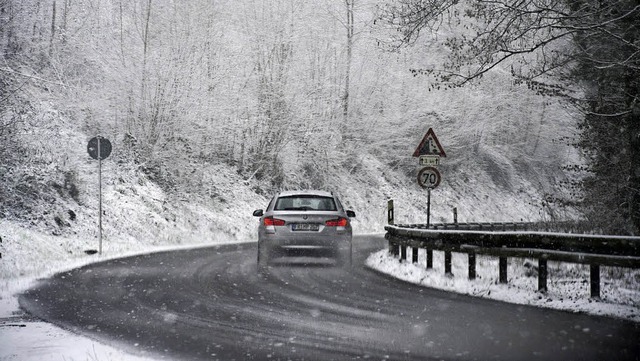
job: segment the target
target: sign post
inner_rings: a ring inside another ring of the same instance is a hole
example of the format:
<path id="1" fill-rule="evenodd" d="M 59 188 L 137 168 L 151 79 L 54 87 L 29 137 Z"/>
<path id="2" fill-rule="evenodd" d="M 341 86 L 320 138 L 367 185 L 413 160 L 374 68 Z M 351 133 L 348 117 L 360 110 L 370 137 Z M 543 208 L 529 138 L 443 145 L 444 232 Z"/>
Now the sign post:
<path id="1" fill-rule="evenodd" d="M 427 190 L 428 194 L 427 201 L 427 229 L 431 228 L 430 227 L 430 217 L 431 199 L 431 188 L 428 188 Z"/>
<path id="2" fill-rule="evenodd" d="M 418 176 L 418 184 L 423 188 L 427 189 L 427 228 L 431 227 L 430 226 L 430 219 L 431 197 L 431 190 L 435 188 L 440 184 L 441 180 L 441 175 L 437 168 L 433 167 L 424 167 L 419 171 Z"/>
<path id="3" fill-rule="evenodd" d="M 442 176 L 436 166 L 439 166 L 441 158 L 446 157 L 446 153 L 441 145 L 432 128 L 429 129 L 416 149 L 413 154 L 413 157 L 419 157 L 419 166 L 424 166 L 418 171 L 417 181 L 421 188 L 427 189 L 427 228 L 430 228 L 431 190 L 436 188 L 440 184 Z"/>
<path id="4" fill-rule="evenodd" d="M 99 246 L 98 253 L 102 254 L 102 181 L 101 177 L 102 169 L 102 160 L 107 158 L 111 154 L 112 146 L 109 140 L 101 136 L 90 138 L 87 148 L 88 153 L 93 159 L 97 159 L 99 167 L 98 166 L 99 190 L 99 211 L 98 215 L 99 235 Z"/>

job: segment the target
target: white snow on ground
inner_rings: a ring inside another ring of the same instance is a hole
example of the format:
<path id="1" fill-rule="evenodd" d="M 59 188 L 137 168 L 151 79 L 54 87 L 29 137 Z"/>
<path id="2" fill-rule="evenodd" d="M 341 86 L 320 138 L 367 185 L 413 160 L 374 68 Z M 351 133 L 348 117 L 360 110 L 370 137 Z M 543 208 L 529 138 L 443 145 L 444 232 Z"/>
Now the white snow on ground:
<path id="1" fill-rule="evenodd" d="M 35 278 L 27 277 L 16 280 L 6 281 L 0 286 L 0 361 L 44 361 L 48 360 L 63 361 L 78 361 L 82 360 L 101 361 L 134 361 L 153 360 L 153 358 L 145 358 L 128 354 L 113 347 L 102 344 L 92 339 L 75 334 L 45 322 L 29 318 L 19 309 L 17 295 L 34 283 Z"/>
<path id="2" fill-rule="evenodd" d="M 427 287 L 479 297 L 525 305 L 620 318 L 640 322 L 640 270 L 611 267 L 601 267 L 601 299 L 590 299 L 589 266 L 548 261 L 549 277 L 547 281 L 548 292 L 544 294 L 537 292 L 538 282 L 536 270 L 537 261 L 517 258 L 508 258 L 508 284 L 499 284 L 498 258 L 478 255 L 476 261 L 476 280 L 468 280 L 468 260 L 466 254 L 452 253 L 452 277 L 444 274 L 444 252 L 433 251 L 433 269 L 426 269 L 426 250 L 419 250 L 417 264 L 413 264 L 409 261 L 402 261 L 390 255 L 387 250 L 382 250 L 369 256 L 366 262 L 367 266 L 377 271 L 405 281 Z"/>
<path id="3" fill-rule="evenodd" d="M 133 361 L 154 360 L 154 358 L 145 358 L 126 354 L 112 347 L 106 346 L 95 341 L 74 334 L 44 322 L 13 323 L 2 321 L 0 328 L 0 360 L 67 361 L 90 360 L 94 361 L 111 360 Z"/>

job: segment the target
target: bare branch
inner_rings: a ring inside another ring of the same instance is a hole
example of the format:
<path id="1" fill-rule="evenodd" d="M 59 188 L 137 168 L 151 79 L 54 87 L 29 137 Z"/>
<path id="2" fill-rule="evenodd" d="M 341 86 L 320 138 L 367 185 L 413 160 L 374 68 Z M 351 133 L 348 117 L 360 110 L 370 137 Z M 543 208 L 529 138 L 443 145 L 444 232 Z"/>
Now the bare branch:
<path id="1" fill-rule="evenodd" d="M 39 77 L 32 75 L 26 74 L 16 71 L 13 70 L 7 67 L 8 68 L 0 68 L 0 71 L 13 74 L 32 79 L 52 84 L 59 85 L 65 87 L 67 86 L 63 83 L 58 82 L 49 80 Z"/>

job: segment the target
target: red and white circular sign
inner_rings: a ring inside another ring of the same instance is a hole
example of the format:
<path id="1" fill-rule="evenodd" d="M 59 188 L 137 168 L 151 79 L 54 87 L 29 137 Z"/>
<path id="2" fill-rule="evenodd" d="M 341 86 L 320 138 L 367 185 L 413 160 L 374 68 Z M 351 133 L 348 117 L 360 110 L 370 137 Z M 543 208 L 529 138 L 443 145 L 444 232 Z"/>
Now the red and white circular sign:
<path id="1" fill-rule="evenodd" d="M 439 171 L 434 167 L 424 167 L 419 171 L 417 179 L 419 185 L 423 188 L 428 189 L 432 189 L 437 188 L 441 181 L 441 175 Z"/>

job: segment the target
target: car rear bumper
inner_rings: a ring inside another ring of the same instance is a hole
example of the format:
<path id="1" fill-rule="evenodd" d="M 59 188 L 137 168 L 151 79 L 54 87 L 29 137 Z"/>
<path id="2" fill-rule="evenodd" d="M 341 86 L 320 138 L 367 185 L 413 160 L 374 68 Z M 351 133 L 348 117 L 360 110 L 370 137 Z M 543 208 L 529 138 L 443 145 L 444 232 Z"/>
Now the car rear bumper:
<path id="1" fill-rule="evenodd" d="M 350 251 L 352 238 L 351 233 L 334 234 L 329 236 L 311 232 L 289 232 L 277 234 L 263 234 L 260 238 L 260 247 L 265 247 L 275 256 L 307 256 L 330 257 L 338 255 L 341 252 Z"/>

